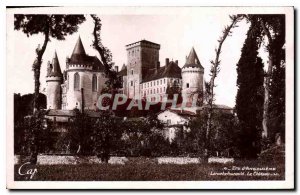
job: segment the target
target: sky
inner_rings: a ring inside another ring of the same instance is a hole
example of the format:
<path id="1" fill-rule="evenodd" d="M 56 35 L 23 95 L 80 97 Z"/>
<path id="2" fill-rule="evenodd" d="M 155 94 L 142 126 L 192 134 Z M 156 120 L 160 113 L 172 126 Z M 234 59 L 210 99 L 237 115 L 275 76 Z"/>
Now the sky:
<path id="1" fill-rule="evenodd" d="M 204 76 L 205 82 L 210 80 L 209 70 L 211 66 L 210 61 L 215 59 L 215 49 L 218 45 L 217 41 L 221 35 L 225 25 L 230 25 L 229 12 L 218 10 L 202 12 L 195 10 L 170 13 L 166 13 L 144 14 L 141 12 L 133 14 L 98 14 L 102 21 L 102 36 L 103 44 L 111 50 L 115 64 L 121 67 L 127 60 L 125 45 L 144 39 L 161 45 L 159 56 L 161 64 L 161 66 L 165 65 L 165 58 L 170 58 L 170 60 L 178 60 L 180 68 L 184 65 L 186 56 L 188 55 L 192 47 L 194 47 L 201 63 L 205 70 Z M 13 71 L 13 76 L 8 78 L 8 82 L 12 82 L 13 92 L 22 94 L 33 93 L 34 89 L 33 74 L 31 70 L 32 63 L 35 58 L 35 50 L 38 45 L 43 43 L 43 37 L 41 34 L 28 37 L 20 31 L 13 30 L 13 16 L 8 16 L 7 22 L 9 35 L 8 44 L 12 44 L 7 50 L 7 54 L 12 57 L 8 72 Z M 237 28 L 233 28 L 232 36 L 228 37 L 223 45 L 220 57 L 221 62 L 220 67 L 221 70 L 216 79 L 215 98 L 217 104 L 222 104 L 230 106 L 235 106 L 235 98 L 237 90 L 236 83 L 237 76 L 236 69 L 236 65 L 240 57 L 242 47 L 245 39 L 249 24 L 242 20 Z M 46 84 L 45 79 L 47 62 L 52 60 L 55 50 L 59 58 L 61 69 L 64 70 L 66 65 L 65 62 L 67 56 L 71 56 L 72 52 L 79 35 L 88 54 L 94 56 L 99 54 L 91 46 L 93 38 L 92 34 L 93 28 L 93 22 L 90 16 L 86 15 L 86 21 L 79 26 L 78 32 L 68 36 L 63 41 L 59 41 L 52 38 L 48 45 L 43 57 L 43 61 L 41 69 L 41 91 L 45 90 Z"/>

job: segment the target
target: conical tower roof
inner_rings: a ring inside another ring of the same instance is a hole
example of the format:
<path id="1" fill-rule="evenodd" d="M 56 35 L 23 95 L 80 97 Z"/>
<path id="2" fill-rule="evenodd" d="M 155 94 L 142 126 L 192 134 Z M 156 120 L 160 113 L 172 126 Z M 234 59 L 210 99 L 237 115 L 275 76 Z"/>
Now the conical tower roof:
<path id="1" fill-rule="evenodd" d="M 86 55 L 86 53 L 82 42 L 80 36 L 79 37 L 77 41 L 73 51 L 72 56 L 75 55 Z"/>
<path id="2" fill-rule="evenodd" d="M 185 65 L 184 64 L 183 68 L 192 67 L 199 67 L 203 69 L 202 65 L 201 64 L 194 48 L 193 46 L 190 52 L 188 57 L 187 57 Z"/>
<path id="3" fill-rule="evenodd" d="M 49 72 L 47 76 L 62 76 L 62 74 L 59 62 L 56 51 L 55 50 L 54 56 L 52 60 L 51 66 L 51 70 Z"/>

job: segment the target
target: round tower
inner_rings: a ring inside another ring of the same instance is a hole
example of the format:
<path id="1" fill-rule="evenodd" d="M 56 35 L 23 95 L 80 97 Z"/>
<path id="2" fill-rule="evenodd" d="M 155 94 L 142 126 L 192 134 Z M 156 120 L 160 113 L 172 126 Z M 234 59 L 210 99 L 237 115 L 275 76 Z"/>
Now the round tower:
<path id="1" fill-rule="evenodd" d="M 62 101 L 61 90 L 62 78 L 63 76 L 60 67 L 57 55 L 56 51 L 52 60 L 52 63 L 48 62 L 46 81 L 47 85 L 47 109 L 61 109 L 61 105 Z"/>
<path id="2" fill-rule="evenodd" d="M 195 51 L 193 47 L 190 52 L 188 57 L 186 58 L 186 62 L 182 69 L 182 94 L 183 98 L 186 98 L 187 102 L 191 102 L 194 95 L 195 94 L 201 95 L 201 97 L 198 96 L 198 100 L 202 101 L 200 103 L 204 102 L 203 101 L 203 87 L 204 81 L 203 77 L 204 73 L 204 69 L 201 64 Z"/>

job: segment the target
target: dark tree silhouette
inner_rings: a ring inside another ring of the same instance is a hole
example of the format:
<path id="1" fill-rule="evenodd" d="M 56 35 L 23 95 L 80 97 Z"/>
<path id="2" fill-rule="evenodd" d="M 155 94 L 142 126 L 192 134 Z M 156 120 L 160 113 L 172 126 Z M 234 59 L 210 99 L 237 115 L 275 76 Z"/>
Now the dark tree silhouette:
<path id="1" fill-rule="evenodd" d="M 236 100 L 236 110 L 240 125 L 239 147 L 241 152 L 241 156 L 245 158 L 256 158 L 260 151 L 260 146 L 262 127 L 262 115 L 264 98 L 263 89 L 264 75 L 262 59 L 258 55 L 258 51 L 260 44 L 260 36 L 261 30 L 259 22 L 252 22 L 247 34 L 247 37 L 243 46 L 242 50 L 241 57 L 237 65 L 237 84 L 238 90 Z"/>

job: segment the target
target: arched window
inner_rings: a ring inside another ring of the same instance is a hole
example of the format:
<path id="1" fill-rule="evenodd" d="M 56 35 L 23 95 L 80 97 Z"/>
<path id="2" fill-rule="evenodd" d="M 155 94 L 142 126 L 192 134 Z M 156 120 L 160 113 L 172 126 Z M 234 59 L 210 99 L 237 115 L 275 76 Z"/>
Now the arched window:
<path id="1" fill-rule="evenodd" d="M 92 91 L 95 91 L 93 92 L 97 91 L 97 76 L 95 75 L 93 75 L 92 80 Z"/>
<path id="2" fill-rule="evenodd" d="M 77 73 L 75 73 L 74 76 L 74 90 L 80 90 L 80 75 Z"/>

